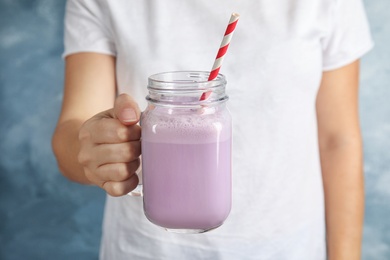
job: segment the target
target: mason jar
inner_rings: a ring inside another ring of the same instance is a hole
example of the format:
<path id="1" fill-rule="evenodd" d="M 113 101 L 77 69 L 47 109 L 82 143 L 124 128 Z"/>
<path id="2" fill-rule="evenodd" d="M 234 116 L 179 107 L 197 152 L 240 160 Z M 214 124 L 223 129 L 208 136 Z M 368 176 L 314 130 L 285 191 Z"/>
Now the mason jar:
<path id="1" fill-rule="evenodd" d="M 208 231 L 222 225 L 228 216 L 231 209 L 232 193 L 231 158 L 232 134 L 231 117 L 227 107 L 228 97 L 225 92 L 226 82 L 225 77 L 221 74 L 214 80 L 208 81 L 209 72 L 187 71 L 178 71 L 155 74 L 149 77 L 148 82 L 149 93 L 146 98 L 148 102 L 148 107 L 142 114 L 141 120 L 142 136 L 142 171 L 144 212 L 149 221 L 172 232 L 185 233 L 199 233 Z"/>

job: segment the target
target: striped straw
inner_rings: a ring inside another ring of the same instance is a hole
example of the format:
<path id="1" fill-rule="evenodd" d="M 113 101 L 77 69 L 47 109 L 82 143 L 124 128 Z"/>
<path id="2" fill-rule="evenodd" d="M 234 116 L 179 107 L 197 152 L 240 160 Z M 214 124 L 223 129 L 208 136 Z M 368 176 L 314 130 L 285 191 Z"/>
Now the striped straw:
<path id="1" fill-rule="evenodd" d="M 225 55 L 229 46 L 232 37 L 237 23 L 239 18 L 239 14 L 235 13 L 232 13 L 222 41 L 215 60 L 211 71 L 209 75 L 208 81 L 214 80 L 218 75 L 221 66 Z M 213 91 L 207 91 L 209 92 L 204 92 L 201 97 L 200 100 L 205 100 L 209 97 L 212 92 Z"/>

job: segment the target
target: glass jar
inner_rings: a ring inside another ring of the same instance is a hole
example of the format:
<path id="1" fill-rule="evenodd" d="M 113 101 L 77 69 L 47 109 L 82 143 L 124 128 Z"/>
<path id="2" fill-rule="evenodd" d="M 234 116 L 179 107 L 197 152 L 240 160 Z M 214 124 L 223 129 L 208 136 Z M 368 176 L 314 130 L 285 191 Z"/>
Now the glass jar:
<path id="1" fill-rule="evenodd" d="M 184 71 L 158 73 L 149 77 L 148 84 L 149 95 L 147 96 L 148 106 L 141 116 L 142 138 L 142 170 L 144 210 L 146 216 L 151 222 L 172 232 L 185 233 L 199 233 L 208 231 L 222 225 L 228 216 L 231 209 L 232 194 L 231 161 L 232 130 L 231 125 L 231 117 L 226 105 L 228 97 L 225 93 L 226 79 L 221 73 L 214 81 L 207 81 L 210 72 Z M 203 93 L 208 93 L 208 99 L 200 100 Z"/>

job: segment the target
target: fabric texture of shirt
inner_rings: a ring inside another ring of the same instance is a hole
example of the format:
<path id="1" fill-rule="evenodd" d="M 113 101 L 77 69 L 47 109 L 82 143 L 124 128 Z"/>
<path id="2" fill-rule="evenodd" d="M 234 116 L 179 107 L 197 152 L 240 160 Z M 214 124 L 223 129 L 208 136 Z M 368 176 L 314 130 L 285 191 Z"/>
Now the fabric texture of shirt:
<path id="1" fill-rule="evenodd" d="M 358 59 L 373 46 L 363 6 L 361 0 L 332 0 L 250 1 L 216 0 L 182 1 L 176 0 L 160 1 L 96 0 L 68 0 L 65 24 L 65 56 L 80 52 L 95 52 L 116 56 L 117 89 L 119 93 L 129 93 L 139 102 L 141 109 L 146 108 L 147 76 L 160 72 L 182 70 L 210 70 L 231 13 L 236 12 L 241 15 L 233 38 L 220 72 L 227 76 L 228 105 L 233 118 L 233 206 L 229 217 L 221 227 L 205 234 L 187 235 L 169 233 L 149 222 L 143 214 L 142 198 L 127 196 L 116 198 L 108 196 L 106 201 L 100 257 L 104 259 L 228 259 L 317 260 L 326 259 L 324 197 L 319 156 L 315 102 L 323 71 L 337 69 Z"/>

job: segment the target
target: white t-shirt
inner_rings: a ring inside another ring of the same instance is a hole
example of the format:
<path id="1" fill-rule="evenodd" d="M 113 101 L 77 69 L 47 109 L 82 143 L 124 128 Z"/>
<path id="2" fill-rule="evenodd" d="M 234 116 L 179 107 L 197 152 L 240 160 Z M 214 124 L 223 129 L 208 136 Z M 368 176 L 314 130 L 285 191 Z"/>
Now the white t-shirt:
<path id="1" fill-rule="evenodd" d="M 141 198 L 126 196 L 115 198 L 107 196 L 100 259 L 228 259 L 317 260 L 326 259 L 324 201 L 317 137 L 315 102 L 323 71 L 335 69 L 348 64 L 359 58 L 373 46 L 361 0 L 320 0 L 260 1 L 208 0 L 189 1 L 171 0 L 166 1 L 92 0 L 70 0 L 67 5 L 64 56 L 79 52 L 97 52 L 116 56 L 118 91 L 130 94 L 139 102 L 141 109 L 146 107 L 147 77 L 152 74 L 165 71 L 186 70 L 210 70 L 231 13 L 236 12 L 241 15 L 232 41 L 220 72 L 227 76 L 227 92 L 230 97 L 228 104 L 233 118 L 233 206 L 230 216 L 220 228 L 204 234 L 186 235 L 169 233 L 149 222 L 144 216 Z"/>

